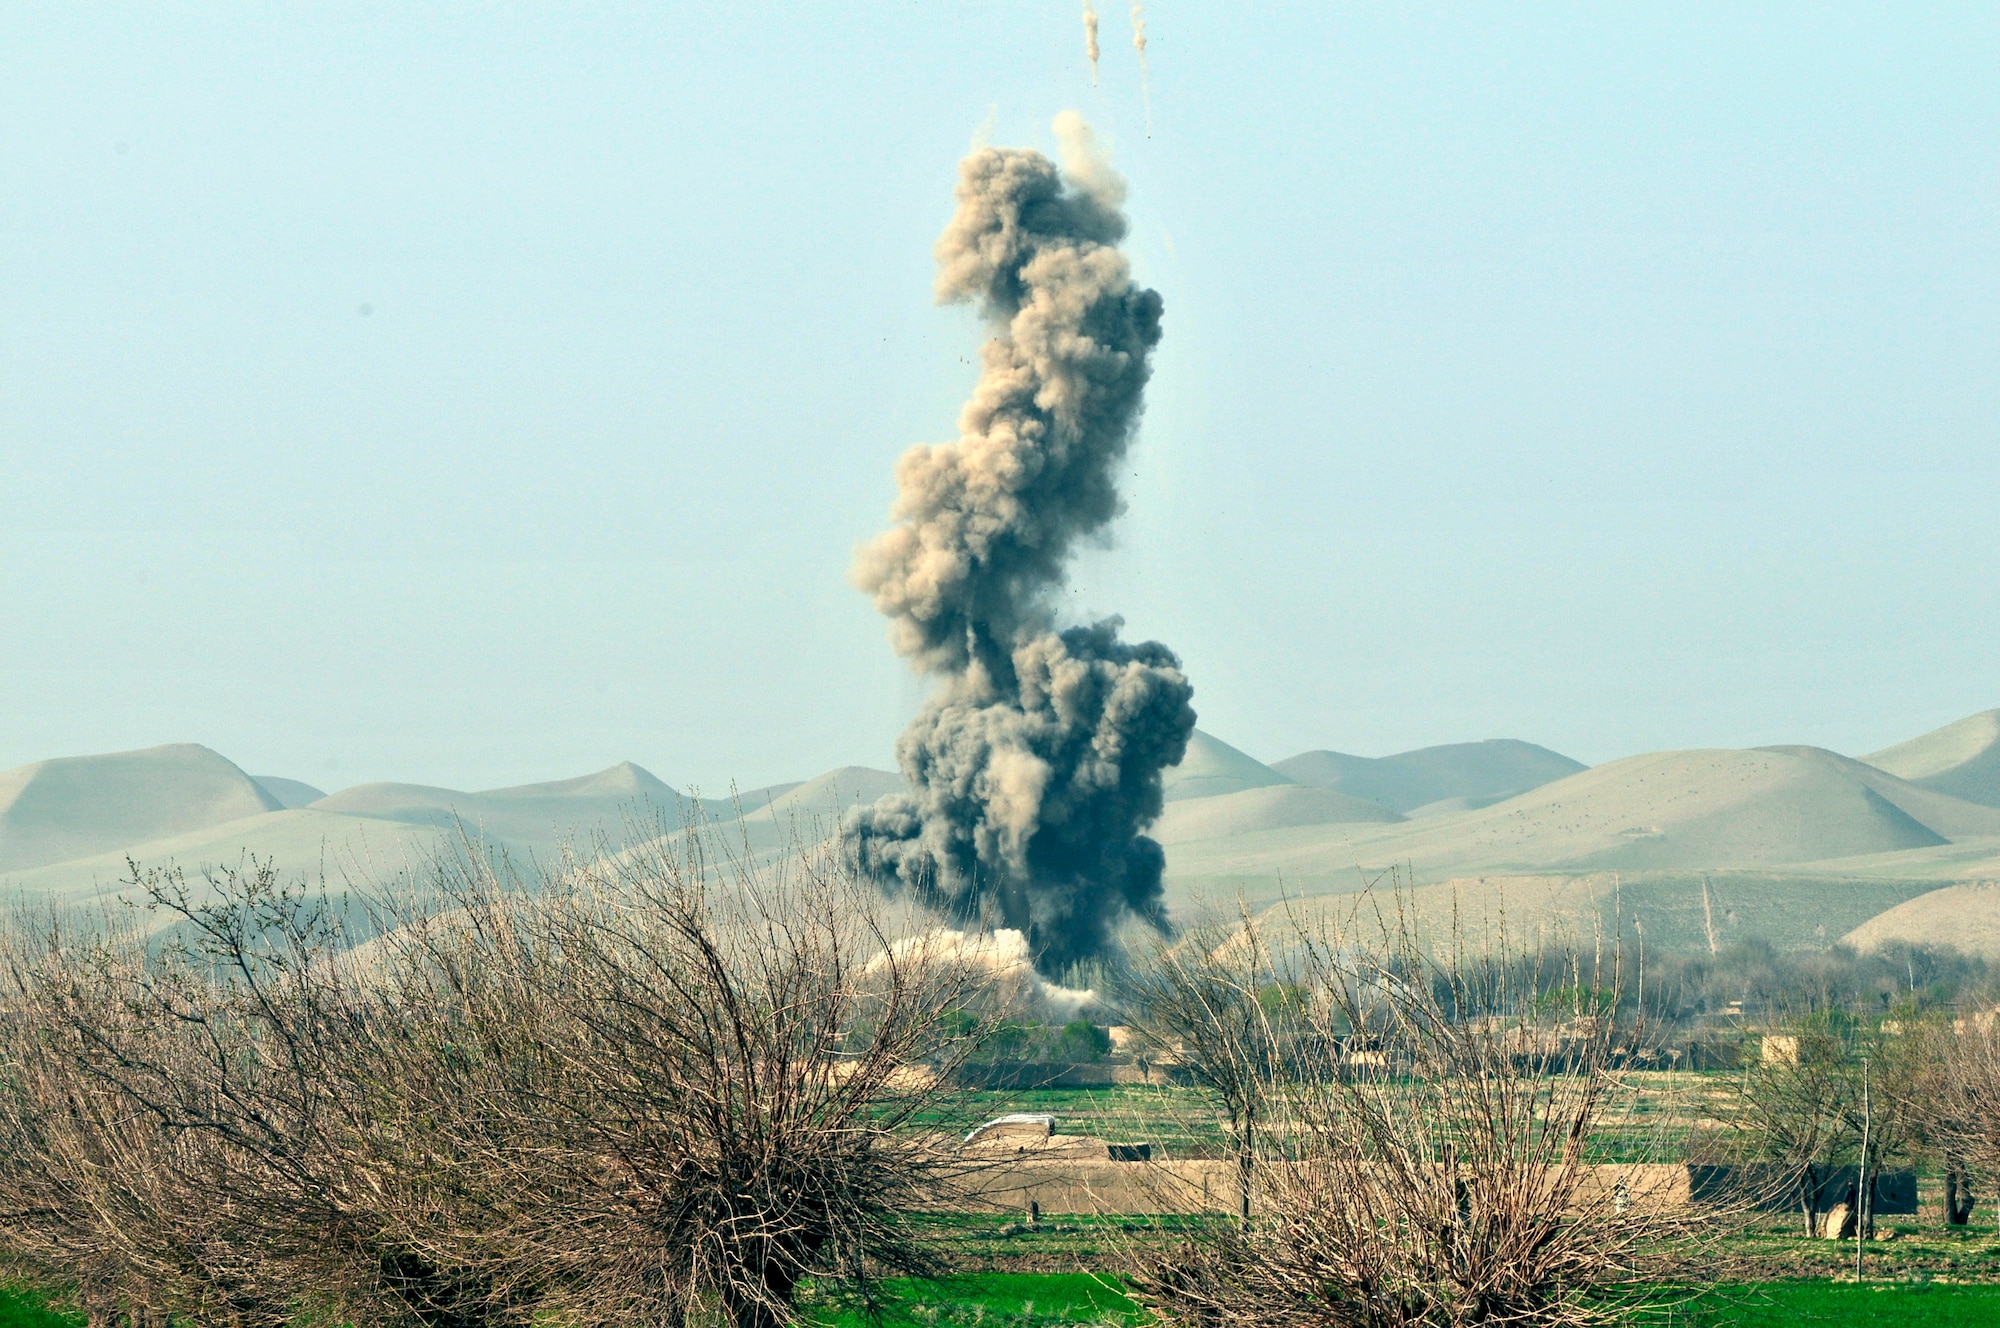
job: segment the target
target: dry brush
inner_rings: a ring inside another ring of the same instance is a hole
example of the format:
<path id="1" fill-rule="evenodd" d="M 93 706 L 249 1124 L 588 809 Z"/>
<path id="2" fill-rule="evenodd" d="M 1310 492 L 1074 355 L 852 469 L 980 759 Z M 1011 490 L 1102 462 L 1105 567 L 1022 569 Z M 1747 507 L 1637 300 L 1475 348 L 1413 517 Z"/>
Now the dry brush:
<path id="1" fill-rule="evenodd" d="M 984 979 L 913 920 L 912 936 L 893 933 L 867 890 L 842 872 L 837 855 L 804 850 L 764 866 L 733 860 L 704 835 L 675 834 L 525 872 L 470 845 L 385 892 L 335 905 L 260 868 L 190 885 L 176 874 L 134 874 L 171 939 L 150 947 L 136 929 L 42 921 L 12 929 L 0 1047 L 0 1248 L 49 1280 L 68 1280 L 94 1319 L 270 1322 L 306 1315 L 451 1328 L 536 1321 L 779 1324 L 791 1320 L 802 1280 L 828 1276 L 866 1302 L 881 1274 L 929 1267 L 908 1218 L 953 1190 L 959 1161 L 922 1122 L 949 1113 L 949 1064 L 965 1050 L 949 1017 Z"/>

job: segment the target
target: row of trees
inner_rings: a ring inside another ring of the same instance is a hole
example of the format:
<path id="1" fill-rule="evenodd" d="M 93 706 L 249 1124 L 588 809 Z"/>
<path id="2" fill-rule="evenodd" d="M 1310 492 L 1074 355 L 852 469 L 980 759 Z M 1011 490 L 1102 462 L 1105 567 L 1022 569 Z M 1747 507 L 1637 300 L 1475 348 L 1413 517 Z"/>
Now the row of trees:
<path id="1" fill-rule="evenodd" d="M 1740 1013 L 1754 1020 L 1835 1012 L 1881 1016 L 1893 1010 L 1983 1001 L 1993 990 L 2000 975 L 1986 959 L 1945 946 L 1893 941 L 1863 951 L 1841 944 L 1823 950 L 1783 951 L 1764 940 L 1731 943 L 1714 953 L 1656 952 L 1649 957 L 1642 985 L 1635 976 L 1622 995 L 1628 1010 L 1642 1009 L 1655 1024 L 1697 1023 L 1704 1017 Z"/>
<path id="2" fill-rule="evenodd" d="M 1908 1001 L 1887 1017 L 1839 1009 L 1822 1010 L 1776 1025 L 1742 1070 L 1728 1119 L 1753 1154 L 1779 1166 L 1808 1235 L 1838 1234 L 1823 1230 L 1827 1176 L 1841 1169 L 1855 1172 L 1853 1207 L 1865 1235 L 1873 1234 L 1866 1201 L 1885 1165 L 1916 1164 L 1933 1168 L 1944 1180 L 1944 1217 L 1948 1224 L 1965 1225 L 1973 1214 L 1973 1178 L 2000 1179 L 2000 1024 L 1990 1012 L 1920 1009 Z"/>

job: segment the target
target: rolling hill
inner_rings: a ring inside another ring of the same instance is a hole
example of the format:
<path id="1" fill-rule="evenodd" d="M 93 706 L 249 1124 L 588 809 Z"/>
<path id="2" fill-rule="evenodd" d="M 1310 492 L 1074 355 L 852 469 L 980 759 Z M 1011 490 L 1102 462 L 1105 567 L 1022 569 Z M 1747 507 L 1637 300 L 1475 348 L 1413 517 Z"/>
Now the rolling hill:
<path id="1" fill-rule="evenodd" d="M 125 844 L 116 849 L 23 870 L 8 870 L 0 880 L 9 894 L 74 902 L 117 892 L 129 877 L 128 856 L 144 868 L 177 867 L 193 882 L 209 869 L 242 867 L 252 858 L 273 863 L 285 876 L 338 887 L 348 882 L 381 881 L 418 865 L 428 850 L 444 844 L 449 832 L 430 826 L 329 813 L 306 808 L 277 810 L 169 836 Z"/>
<path id="2" fill-rule="evenodd" d="M 1221 838 L 1258 831 L 1297 826 L 1395 822 L 1404 818 L 1382 805 L 1326 789 L 1282 784 L 1255 787 L 1227 793 L 1169 802 L 1162 817 L 1148 833 L 1162 844 Z"/>
<path id="3" fill-rule="evenodd" d="M 1397 812 L 1469 810 L 1511 797 L 1584 770 L 1584 765 L 1541 746 L 1517 740 L 1506 739 L 1428 747 L 1377 759 L 1323 750 L 1306 752 L 1273 764 L 1273 769 L 1296 782 L 1376 802 Z"/>
<path id="4" fill-rule="evenodd" d="M 1374 941 L 1395 933 L 1403 920 L 1430 945 L 1482 951 L 1552 948 L 1579 951 L 1586 962 L 1602 952 L 1606 963 L 1616 963 L 1621 946 L 1626 964 L 1635 964 L 1641 951 L 1698 954 L 1755 938 L 1785 949 L 1823 949 L 1859 927 L 1916 905 L 1935 891 L 1921 883 L 1823 878 L 1782 873 L 1598 873 L 1470 876 L 1396 891 L 1384 885 L 1374 891 L 1291 899 L 1263 908 L 1258 917 L 1268 939 L 1280 944 L 1297 931 L 1314 936 L 1336 927 L 1348 937 Z"/>
<path id="5" fill-rule="evenodd" d="M 327 796 L 325 791 L 302 781 L 273 776 L 253 776 L 254 780 L 284 808 L 294 808 L 306 806 Z"/>
<path id="6" fill-rule="evenodd" d="M 1921 736 L 1864 757 L 1864 761 L 1912 783 L 1947 795 L 1990 806 L 2000 807 L 2000 710 L 1987 710 L 1965 718 Z"/>
<path id="7" fill-rule="evenodd" d="M 782 792 L 762 796 L 760 805 L 753 805 L 754 794 L 742 797 L 740 819 L 718 813 L 714 822 L 727 845 L 746 848 L 753 854 L 773 853 L 796 843 L 809 843 L 834 835 L 847 812 L 856 806 L 870 804 L 886 794 L 905 791 L 907 787 L 899 773 L 848 765 L 797 784 L 778 786 Z"/>
<path id="8" fill-rule="evenodd" d="M 1165 798 L 1169 803 L 1256 788 L 1292 784 L 1294 780 L 1197 728 L 1192 735 L 1182 762 L 1164 772 Z"/>
<path id="9" fill-rule="evenodd" d="M 1953 884 L 1930 890 L 1877 914 L 1849 931 L 1842 939 L 1862 950 L 1893 942 L 1926 945 L 1947 944 L 1957 949 L 2000 961 L 2000 881 L 1990 880 Z"/>
<path id="10" fill-rule="evenodd" d="M 1193 735 L 1185 762 L 1165 773 L 1166 809 L 1150 832 L 1166 847 L 1169 901 L 1320 899 L 1319 908 L 1352 911 L 1366 882 L 1396 879 L 1419 914 L 1593 934 L 1639 919 L 1651 944 L 1697 948 L 1757 936 L 1791 946 L 1898 939 L 2000 949 L 2000 803 L 2000 711 L 1988 711 L 1859 761 L 1809 746 L 1658 752 L 1588 768 L 1530 742 L 1461 743 L 1370 759 L 1318 750 L 1268 766 L 1203 731 Z M 542 856 L 567 839 L 618 846 L 699 820 L 722 835 L 721 850 L 761 861 L 832 833 L 849 809 L 905 787 L 898 773 L 855 765 L 721 799 L 696 799 L 628 762 L 579 778 L 472 792 L 412 784 L 374 783 L 327 794 L 295 780 L 251 777 L 212 750 L 185 745 L 37 763 L 0 774 L 0 887 L 29 896 L 82 899 L 121 888 L 130 854 L 144 867 L 176 863 L 192 875 L 255 857 L 333 885 L 402 873 L 464 829 L 513 854 Z"/>
<path id="11" fill-rule="evenodd" d="M 468 831 L 520 845 L 553 845 L 572 835 L 586 837 L 598 831 L 620 840 L 628 820 L 677 828 L 697 807 L 676 790 L 639 766 L 627 761 L 594 774 L 566 780 L 473 792 L 410 784 L 380 783 L 355 786 L 311 803 L 311 810 L 447 829 L 462 825 Z"/>
<path id="12" fill-rule="evenodd" d="M 1289 879 L 1299 890 L 1351 890 L 1362 877 L 1400 864 L 1421 884 L 1469 874 L 1761 868 L 1934 849 L 1959 838 L 2000 834 L 2000 811 L 1953 799 L 1819 748 L 1659 752 L 1593 768 L 1488 807 L 1394 824 L 1291 827 L 1176 844 L 1168 853 L 1169 880 L 1182 888 Z"/>
<path id="13" fill-rule="evenodd" d="M 13 872 L 106 852 L 141 841 L 184 833 L 279 809 L 279 801 L 234 764 L 208 748 L 194 744 L 177 744 L 134 751 L 47 760 L 0 773 L 0 871 Z"/>
<path id="14" fill-rule="evenodd" d="M 907 791 L 907 786 L 900 773 L 859 766 L 844 766 L 786 788 L 780 793 L 764 799 L 761 806 L 752 806 L 746 798 L 742 819 L 746 821 L 787 819 L 791 817 L 840 819 L 853 807 L 869 804 L 888 794 Z"/>

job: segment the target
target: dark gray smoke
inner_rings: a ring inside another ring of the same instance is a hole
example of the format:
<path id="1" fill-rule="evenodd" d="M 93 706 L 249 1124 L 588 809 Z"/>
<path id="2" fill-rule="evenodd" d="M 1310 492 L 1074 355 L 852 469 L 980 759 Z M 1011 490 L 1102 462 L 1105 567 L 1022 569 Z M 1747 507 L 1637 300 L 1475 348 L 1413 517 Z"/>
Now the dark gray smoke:
<path id="1" fill-rule="evenodd" d="M 1114 474 L 1134 435 L 1162 313 L 1159 295 L 1134 284 L 1122 253 L 1124 184 L 1097 153 L 1082 120 L 1071 112 L 1056 120 L 1065 170 L 1034 150 L 978 149 L 961 164 L 956 214 L 936 246 L 939 300 L 975 303 L 994 333 L 982 348 L 983 375 L 961 415 L 958 441 L 913 447 L 898 464 L 897 524 L 860 551 L 854 578 L 890 620 L 895 647 L 937 682 L 930 700 L 899 741 L 897 756 L 914 794 L 886 798 L 851 818 L 847 834 L 859 866 L 886 884 L 911 888 L 964 920 L 1021 929 L 1045 972 L 1100 951 L 1126 912 L 1164 928 L 1161 847 L 1141 833 L 1162 811 L 1161 770 L 1180 761 L 1193 728 L 1192 689 L 1165 645 L 1119 641 L 1120 619 L 1058 631 L 1049 602 L 1076 541 L 1101 530 L 1122 510 Z"/>

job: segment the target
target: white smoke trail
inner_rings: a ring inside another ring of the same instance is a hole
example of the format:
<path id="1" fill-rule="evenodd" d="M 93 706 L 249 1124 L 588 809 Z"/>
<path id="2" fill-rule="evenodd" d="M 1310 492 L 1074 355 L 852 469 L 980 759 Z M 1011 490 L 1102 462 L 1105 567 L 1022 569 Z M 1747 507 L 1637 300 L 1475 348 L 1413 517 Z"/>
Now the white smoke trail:
<path id="1" fill-rule="evenodd" d="M 1099 40 L 1099 17 L 1091 0 L 1084 0 L 1083 9 L 1083 18 L 1086 40 L 1086 50 L 1091 68 L 1093 87 L 1098 85 L 1100 51 Z"/>
<path id="2" fill-rule="evenodd" d="M 1146 133 L 1149 138 L 1153 135 L 1150 108 L 1150 84 L 1147 60 L 1147 44 L 1146 23 L 1142 0 L 1133 0 L 1131 8 L 1131 18 L 1133 26 L 1133 45 L 1137 53 L 1140 66 Z"/>

